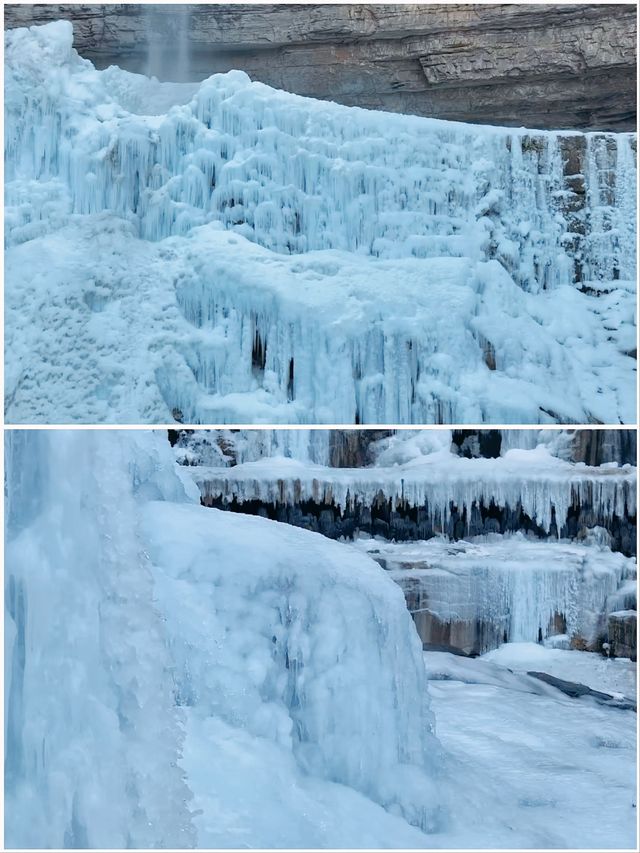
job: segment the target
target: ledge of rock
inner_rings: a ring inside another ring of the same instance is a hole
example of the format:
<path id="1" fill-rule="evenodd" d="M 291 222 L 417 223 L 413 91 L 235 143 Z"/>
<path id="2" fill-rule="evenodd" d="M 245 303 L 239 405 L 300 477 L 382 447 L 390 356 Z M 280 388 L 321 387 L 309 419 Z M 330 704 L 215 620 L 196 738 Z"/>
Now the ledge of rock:
<path id="1" fill-rule="evenodd" d="M 364 107 L 464 121 L 512 126 L 601 130 L 634 130 L 636 119 L 636 6 L 582 3 L 578 5 L 448 4 L 420 5 L 225 5 L 143 6 L 136 4 L 84 5 L 5 5 L 5 27 L 26 26 L 66 17 L 74 23 L 76 50 L 102 68 L 114 63 L 134 72 L 150 72 L 162 79 L 201 79 L 214 73 L 241 67 L 254 79 L 303 95 Z"/>

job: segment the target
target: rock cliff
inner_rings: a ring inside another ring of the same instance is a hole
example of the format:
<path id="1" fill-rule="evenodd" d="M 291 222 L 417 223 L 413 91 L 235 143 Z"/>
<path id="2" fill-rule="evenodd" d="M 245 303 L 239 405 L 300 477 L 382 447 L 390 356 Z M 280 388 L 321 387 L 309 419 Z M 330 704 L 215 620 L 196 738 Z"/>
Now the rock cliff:
<path id="1" fill-rule="evenodd" d="M 183 6 L 97 5 L 5 5 L 5 27 L 25 26 L 62 17 L 74 21 L 76 49 L 101 68 L 114 63 L 135 72 L 150 72 L 162 79 L 198 79 L 237 67 L 269 85 L 304 95 L 364 107 L 464 121 L 515 126 L 617 130 L 634 130 L 636 118 L 636 6 L 580 3 L 575 5 L 451 4 L 417 5 L 187 5 Z"/>

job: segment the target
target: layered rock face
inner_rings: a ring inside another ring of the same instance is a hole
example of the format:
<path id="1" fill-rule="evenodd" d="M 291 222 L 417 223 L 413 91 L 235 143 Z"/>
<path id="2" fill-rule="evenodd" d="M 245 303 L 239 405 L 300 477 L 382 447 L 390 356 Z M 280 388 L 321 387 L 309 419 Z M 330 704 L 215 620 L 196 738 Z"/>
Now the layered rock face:
<path id="1" fill-rule="evenodd" d="M 624 130 L 635 129 L 636 25 L 634 4 L 614 5 L 585 4 L 561 6 L 445 4 L 423 5 L 221 5 L 147 6 L 118 4 L 90 5 L 6 5 L 5 27 L 25 26 L 66 17 L 74 22 L 75 48 L 99 67 L 115 64 L 132 71 L 153 74 L 161 79 L 202 79 L 213 73 L 240 68 L 256 79 L 280 89 L 350 105 L 463 121 L 514 126 Z"/>

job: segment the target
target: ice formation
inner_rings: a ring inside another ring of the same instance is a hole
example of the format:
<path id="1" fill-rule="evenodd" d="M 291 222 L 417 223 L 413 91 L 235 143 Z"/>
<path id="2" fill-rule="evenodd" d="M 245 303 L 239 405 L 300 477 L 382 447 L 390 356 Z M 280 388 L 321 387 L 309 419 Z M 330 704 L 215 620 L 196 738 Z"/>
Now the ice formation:
<path id="1" fill-rule="evenodd" d="M 568 461 L 574 436 L 567 430 L 502 430 L 498 458 L 469 458 L 459 455 L 450 430 L 401 430 L 373 440 L 359 432 L 353 444 L 367 445 L 368 467 L 335 467 L 332 461 L 336 443 L 349 441 L 346 431 L 212 431 L 180 433 L 173 452 L 197 484 L 205 504 L 269 517 L 322 532 L 329 537 L 354 539 L 358 547 L 373 556 L 401 586 L 423 642 L 456 646 L 467 652 L 484 652 L 506 642 L 535 641 L 563 633 L 573 645 L 598 650 L 607 636 L 607 614 L 634 604 L 635 586 L 636 468 L 608 462 L 594 467 Z"/>
<path id="2" fill-rule="evenodd" d="M 405 507 L 422 509 L 434 530 L 447 530 L 453 517 L 465 515 L 467 526 L 473 523 L 473 513 L 479 511 L 480 505 L 521 511 L 548 534 L 555 522 L 556 534 L 567 523 L 570 511 L 585 504 L 591 506 L 599 523 L 609 523 L 615 517 L 636 516 L 636 469 L 631 466 L 606 466 L 592 467 L 567 462 L 551 455 L 543 445 L 534 450 L 510 450 L 499 459 L 468 459 L 459 457 L 443 449 L 403 464 L 379 465 L 361 469 L 335 468 L 283 457 L 265 457 L 230 467 L 194 466 L 192 472 L 204 499 L 219 499 L 240 504 L 255 501 L 265 504 L 292 505 L 307 501 L 322 505 L 334 505 L 340 510 L 357 504 L 370 507 L 377 501 L 389 502 L 391 508 Z"/>
<path id="3" fill-rule="evenodd" d="M 605 635 L 608 598 L 615 595 L 623 582 L 635 588 L 636 560 L 610 551 L 607 547 L 565 542 L 533 542 L 518 534 L 514 536 L 480 537 L 455 544 L 441 537 L 418 543 L 395 543 L 372 539 L 358 539 L 357 546 L 380 562 L 403 589 L 420 635 L 425 643 L 444 642 L 480 654 L 505 642 L 536 642 L 555 634 L 566 634 L 572 642 L 595 648 L 600 634 Z"/>
<path id="4" fill-rule="evenodd" d="M 539 132 L 474 126 L 373 112 L 302 98 L 252 82 L 241 72 L 213 76 L 199 85 L 165 84 L 113 68 L 100 72 L 73 51 L 71 24 L 61 22 L 6 33 L 6 66 L 7 412 L 14 421 L 68 421 L 383 423 L 634 421 L 635 135 Z"/>
<path id="5" fill-rule="evenodd" d="M 7 484 L 5 746 L 6 841 L 10 847 L 189 847 L 428 846 L 427 832 L 442 831 L 440 802 L 433 786 L 441 757 L 429 708 L 421 650 L 400 590 L 367 555 L 313 534 L 267 521 L 208 510 L 197 505 L 197 492 L 172 457 L 165 435 L 110 431 L 7 432 L 6 459 Z"/>

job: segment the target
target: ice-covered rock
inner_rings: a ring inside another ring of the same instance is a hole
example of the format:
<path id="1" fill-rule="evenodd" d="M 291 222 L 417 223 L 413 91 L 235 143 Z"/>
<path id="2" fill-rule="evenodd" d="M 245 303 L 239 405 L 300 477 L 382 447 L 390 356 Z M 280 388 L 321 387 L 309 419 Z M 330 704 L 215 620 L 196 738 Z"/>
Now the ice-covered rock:
<path id="1" fill-rule="evenodd" d="M 257 505 L 274 510 L 308 504 L 331 512 L 333 520 L 352 519 L 352 528 L 371 529 L 373 510 L 378 507 L 380 520 L 395 523 L 399 538 L 424 538 L 441 532 L 456 538 L 475 533 L 529 528 L 541 535 L 577 535 L 576 518 L 591 527 L 599 524 L 609 529 L 616 520 L 624 523 L 636 515 L 636 469 L 630 466 L 589 468 L 552 457 L 543 446 L 531 451 L 512 450 L 498 459 L 464 459 L 444 449 L 401 464 L 355 469 L 338 469 L 281 457 L 259 459 L 227 468 L 199 466 L 190 469 L 205 503 L 214 506 L 235 505 L 254 512 Z M 406 517 L 407 536 L 401 537 L 402 518 L 392 519 L 391 512 Z"/>
<path id="2" fill-rule="evenodd" d="M 625 579 L 635 575 L 635 560 L 601 547 L 567 542 L 536 542 L 517 535 L 484 537 L 453 543 L 441 538 L 415 543 L 394 543 L 370 538 L 357 540 L 356 545 L 383 565 L 402 588 L 423 643 L 451 645 L 468 653 L 482 653 L 508 642 L 538 642 L 551 636 L 567 634 L 574 646 L 598 649 L 607 634 L 606 602 Z"/>
<path id="3" fill-rule="evenodd" d="M 635 609 L 615 611 L 610 613 L 608 619 L 608 634 L 609 652 L 614 657 L 630 658 L 633 662 L 637 660 L 637 627 L 638 615 Z"/>

